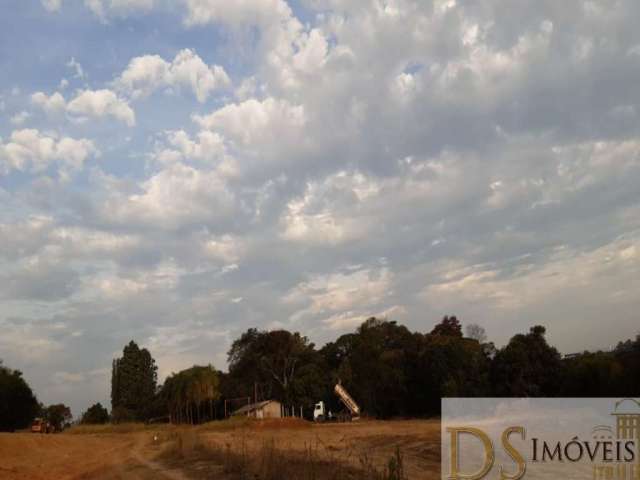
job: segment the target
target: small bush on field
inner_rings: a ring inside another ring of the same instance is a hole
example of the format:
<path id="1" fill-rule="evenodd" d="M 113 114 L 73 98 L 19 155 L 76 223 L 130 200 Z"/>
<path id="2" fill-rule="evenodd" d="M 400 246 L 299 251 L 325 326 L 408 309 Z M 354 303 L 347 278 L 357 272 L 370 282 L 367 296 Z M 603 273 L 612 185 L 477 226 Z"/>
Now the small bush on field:
<path id="1" fill-rule="evenodd" d="M 393 455 L 389 460 L 386 467 L 380 471 L 375 465 L 371 458 L 365 453 L 362 454 L 359 459 L 362 472 L 366 475 L 362 478 L 373 480 L 406 480 L 406 476 L 404 470 L 404 464 L 402 455 L 399 448 L 397 446 Z"/>

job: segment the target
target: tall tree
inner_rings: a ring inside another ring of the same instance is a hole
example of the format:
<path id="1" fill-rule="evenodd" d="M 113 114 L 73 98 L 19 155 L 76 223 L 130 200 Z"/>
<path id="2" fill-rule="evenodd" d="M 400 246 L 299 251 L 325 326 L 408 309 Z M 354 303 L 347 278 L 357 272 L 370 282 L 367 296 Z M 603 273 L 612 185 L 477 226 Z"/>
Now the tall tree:
<path id="1" fill-rule="evenodd" d="M 161 390 L 160 395 L 167 407 L 172 422 L 179 423 L 200 423 L 205 420 L 210 420 L 214 419 L 213 405 L 220 397 L 220 384 L 218 373 L 211 364 L 207 366 L 194 366 L 188 369 L 173 374 L 167 378 Z"/>
<path id="2" fill-rule="evenodd" d="M 123 357 L 114 360 L 112 367 L 112 389 L 111 393 L 112 405 L 112 416 L 114 421 L 135 420 L 147 420 L 156 391 L 157 379 L 157 367 L 150 353 L 146 348 L 140 349 L 135 342 L 131 341 L 123 350 Z"/>
<path id="3" fill-rule="evenodd" d="M 102 406 L 100 402 L 98 402 L 88 408 L 86 412 L 82 415 L 81 420 L 81 424 L 104 424 L 109 422 L 110 418 L 109 413 L 106 408 Z"/>
<path id="4" fill-rule="evenodd" d="M 39 410 L 39 404 L 34 394 L 29 386 L 22 376 L 21 372 L 16 370 L 12 370 L 2 365 L 0 360 L 0 431 L 12 431 L 18 429 L 26 428 L 37 414 Z"/>
<path id="5" fill-rule="evenodd" d="M 55 404 L 49 406 L 44 409 L 43 414 L 44 418 L 54 427 L 56 431 L 60 431 L 64 429 L 71 421 L 73 417 L 71 411 L 69 407 L 63 404 Z"/>
<path id="6" fill-rule="evenodd" d="M 329 344 L 322 350 L 326 363 L 333 368 L 333 380 L 342 382 L 363 410 L 370 415 L 385 417 L 396 415 L 403 415 L 407 412 L 408 398 L 407 394 L 410 382 L 408 367 L 416 349 L 413 336 L 407 328 L 394 322 L 371 317 L 360 326 L 355 334 L 342 335 L 335 343 Z M 339 407 L 330 393 L 328 400 L 335 408 Z"/>
<path id="7" fill-rule="evenodd" d="M 516 334 L 505 347 L 498 351 L 492 363 L 491 374 L 491 382 L 497 396 L 513 396 L 517 397 L 542 396 L 557 396 L 560 390 L 562 380 L 563 368 L 560 354 L 555 348 L 548 345 L 545 337 L 546 329 L 541 326 L 533 326 L 528 334 Z"/>
<path id="8" fill-rule="evenodd" d="M 252 395 L 257 386 L 259 396 L 264 399 L 274 398 L 289 404 L 294 403 L 299 404 L 300 400 L 295 392 L 303 388 L 298 381 L 301 377 L 301 367 L 318 361 L 318 355 L 314 345 L 305 337 L 297 333 L 292 333 L 285 330 L 278 330 L 266 332 L 250 329 L 238 339 L 234 341 L 228 353 L 229 371 L 243 386 L 244 395 Z"/>
<path id="9" fill-rule="evenodd" d="M 435 326 L 431 332 L 431 335 L 449 336 L 462 338 L 462 328 L 460 323 L 456 316 L 444 316 L 441 322 Z"/>
<path id="10" fill-rule="evenodd" d="M 486 331 L 483 327 L 477 324 L 469 324 L 465 327 L 466 337 L 477 341 L 481 344 L 485 343 L 487 339 Z"/>

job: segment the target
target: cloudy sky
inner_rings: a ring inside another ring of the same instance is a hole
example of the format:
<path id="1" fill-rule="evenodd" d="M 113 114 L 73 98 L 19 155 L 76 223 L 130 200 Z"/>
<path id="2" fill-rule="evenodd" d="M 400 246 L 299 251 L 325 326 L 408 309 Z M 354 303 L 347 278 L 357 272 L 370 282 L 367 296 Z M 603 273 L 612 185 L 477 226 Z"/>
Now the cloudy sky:
<path id="1" fill-rule="evenodd" d="M 108 402 L 110 361 L 132 337 L 152 351 L 162 376 L 198 362 L 224 367 L 229 343 L 248 327 L 300 330 L 319 345 L 353 329 L 368 315 L 382 315 L 426 332 L 445 314 L 457 314 L 464 323 L 480 323 L 499 345 L 536 323 L 547 325 L 549 340 L 565 353 L 608 346 L 636 334 L 640 324 L 640 1 L 632 0 L 177 0 L 32 0 L 2 3 L 0 29 L 0 359 L 23 371 L 42 401 L 69 403 L 77 415 L 93 401 Z"/>

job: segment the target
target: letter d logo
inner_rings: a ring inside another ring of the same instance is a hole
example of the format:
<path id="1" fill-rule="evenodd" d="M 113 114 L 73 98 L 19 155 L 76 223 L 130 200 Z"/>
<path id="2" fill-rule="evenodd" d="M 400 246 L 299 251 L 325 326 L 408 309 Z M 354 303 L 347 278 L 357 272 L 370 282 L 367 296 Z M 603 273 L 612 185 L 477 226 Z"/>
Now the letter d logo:
<path id="1" fill-rule="evenodd" d="M 449 480 L 481 480 L 491 469 L 495 460 L 494 450 L 491 440 L 482 430 L 471 427 L 457 427 L 455 428 L 445 428 L 451 437 L 451 463 Z M 470 434 L 481 440 L 485 453 L 484 465 L 478 472 L 471 474 L 466 474 L 460 473 L 459 450 L 459 435 L 462 433 Z"/>

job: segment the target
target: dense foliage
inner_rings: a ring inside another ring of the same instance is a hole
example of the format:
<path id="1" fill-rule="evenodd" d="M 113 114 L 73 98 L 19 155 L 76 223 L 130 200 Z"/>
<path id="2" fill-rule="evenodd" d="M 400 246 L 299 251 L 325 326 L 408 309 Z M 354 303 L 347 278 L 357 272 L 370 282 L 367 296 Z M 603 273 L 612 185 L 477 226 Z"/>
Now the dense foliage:
<path id="1" fill-rule="evenodd" d="M 298 411 L 301 406 L 309 417 L 315 403 L 322 399 L 334 413 L 342 408 L 333 392 L 333 386 L 341 381 L 367 415 L 379 418 L 438 415 L 441 397 L 532 396 L 638 396 L 640 392 L 640 337 L 622 342 L 612 352 L 588 352 L 563 358 L 558 351 L 547 343 L 545 327 L 535 326 L 526 333 L 516 335 L 499 350 L 489 341 L 482 327 L 472 324 L 463 329 L 456 316 L 446 316 L 429 333 L 413 332 L 393 321 L 370 318 L 353 332 L 343 335 L 319 349 L 304 336 L 284 330 L 264 331 L 249 329 L 233 342 L 228 353 L 229 373 L 217 372 L 211 367 L 194 367 L 169 376 L 153 400 L 136 404 L 131 400 L 113 406 L 150 415 L 169 418 L 173 422 L 195 423 L 215 419 L 252 400 L 276 399 Z M 120 399 L 136 399 L 141 381 L 155 380 L 155 365 L 148 352 L 131 343 L 125 349 L 123 357 L 114 363 L 114 391 L 119 392 Z M 147 372 L 126 384 L 134 390 L 125 389 L 125 367 L 137 356 L 145 356 L 146 360 L 137 363 L 154 366 L 137 372 Z M 146 402 L 152 410 L 135 410 Z"/>
<path id="2" fill-rule="evenodd" d="M 0 360 L 0 431 L 12 431 L 28 427 L 30 423 L 37 414 L 40 408 L 37 399 L 29 386 L 22 376 L 21 372 L 16 370 L 12 370 L 2 365 Z"/>
<path id="3" fill-rule="evenodd" d="M 640 336 L 619 343 L 613 351 L 586 352 L 562 357 L 558 351 L 547 343 L 545 327 L 535 325 L 526 334 L 517 334 L 499 350 L 489 341 L 483 328 L 473 324 L 466 326 L 464 336 L 461 322 L 454 316 L 447 316 L 428 333 L 414 332 L 393 321 L 370 318 L 352 333 L 345 334 L 319 349 L 304 336 L 284 330 L 263 331 L 249 329 L 233 342 L 228 353 L 229 373 L 217 372 L 213 366 L 195 366 L 169 376 L 161 387 L 157 388 L 157 366 L 149 351 L 132 341 L 124 347 L 122 357 L 113 360 L 111 389 L 112 415 L 98 402 L 82 414 L 81 423 L 94 424 L 113 422 L 167 419 L 179 423 L 196 423 L 222 418 L 234 409 L 233 399 L 240 399 L 242 406 L 252 400 L 275 399 L 310 416 L 315 403 L 322 399 L 334 413 L 341 408 L 332 388 L 338 381 L 346 387 L 366 415 L 379 418 L 438 415 L 441 397 L 481 397 L 494 396 L 517 397 L 541 396 L 586 397 L 640 397 Z M 0 432 L 27 428 L 35 416 L 42 416 L 60 429 L 72 419 L 70 409 L 62 404 L 42 408 L 20 372 L 3 366 L 0 360 Z"/>
<path id="4" fill-rule="evenodd" d="M 69 406 L 62 404 L 53 404 L 43 409 L 40 415 L 52 425 L 55 429 L 55 431 L 61 431 L 69 426 L 72 419 L 72 414 Z"/>
<path id="5" fill-rule="evenodd" d="M 198 423 L 202 421 L 214 419 L 214 404 L 220 396 L 218 372 L 210 365 L 208 366 L 196 366 L 171 375 L 166 380 L 159 394 L 162 403 L 168 410 L 171 422 L 186 423 Z"/>
<path id="6" fill-rule="evenodd" d="M 223 397 L 256 396 L 260 399 L 275 398 L 289 405 L 302 406 L 309 415 L 315 402 L 323 399 L 334 411 L 341 407 L 331 390 L 336 382 L 341 382 L 358 402 L 366 414 L 377 417 L 438 415 L 441 397 L 518 396 L 638 396 L 640 392 L 640 337 L 621 343 L 615 351 L 573 355 L 563 359 L 557 350 L 546 342 L 544 326 L 533 326 L 527 334 L 517 334 L 500 350 L 486 340 L 484 329 L 477 325 L 468 325 L 465 337 L 459 319 L 447 316 L 428 333 L 413 332 L 393 321 L 370 318 L 353 333 L 346 334 L 318 350 L 305 337 L 285 331 L 261 332 L 251 328 L 234 342 L 229 353 L 229 374 L 223 377 L 222 390 Z"/>
<path id="7" fill-rule="evenodd" d="M 113 360 L 111 390 L 112 418 L 114 422 L 141 420 L 147 420 L 150 416 L 152 407 L 156 393 L 157 375 L 157 367 L 153 358 L 147 349 L 140 349 L 136 343 L 132 341 L 124 347 L 122 357 Z"/>
<path id="8" fill-rule="evenodd" d="M 85 424 L 104 424 L 110 422 L 110 416 L 108 410 L 104 407 L 98 402 L 87 409 L 87 411 L 82 415 L 80 423 Z"/>

